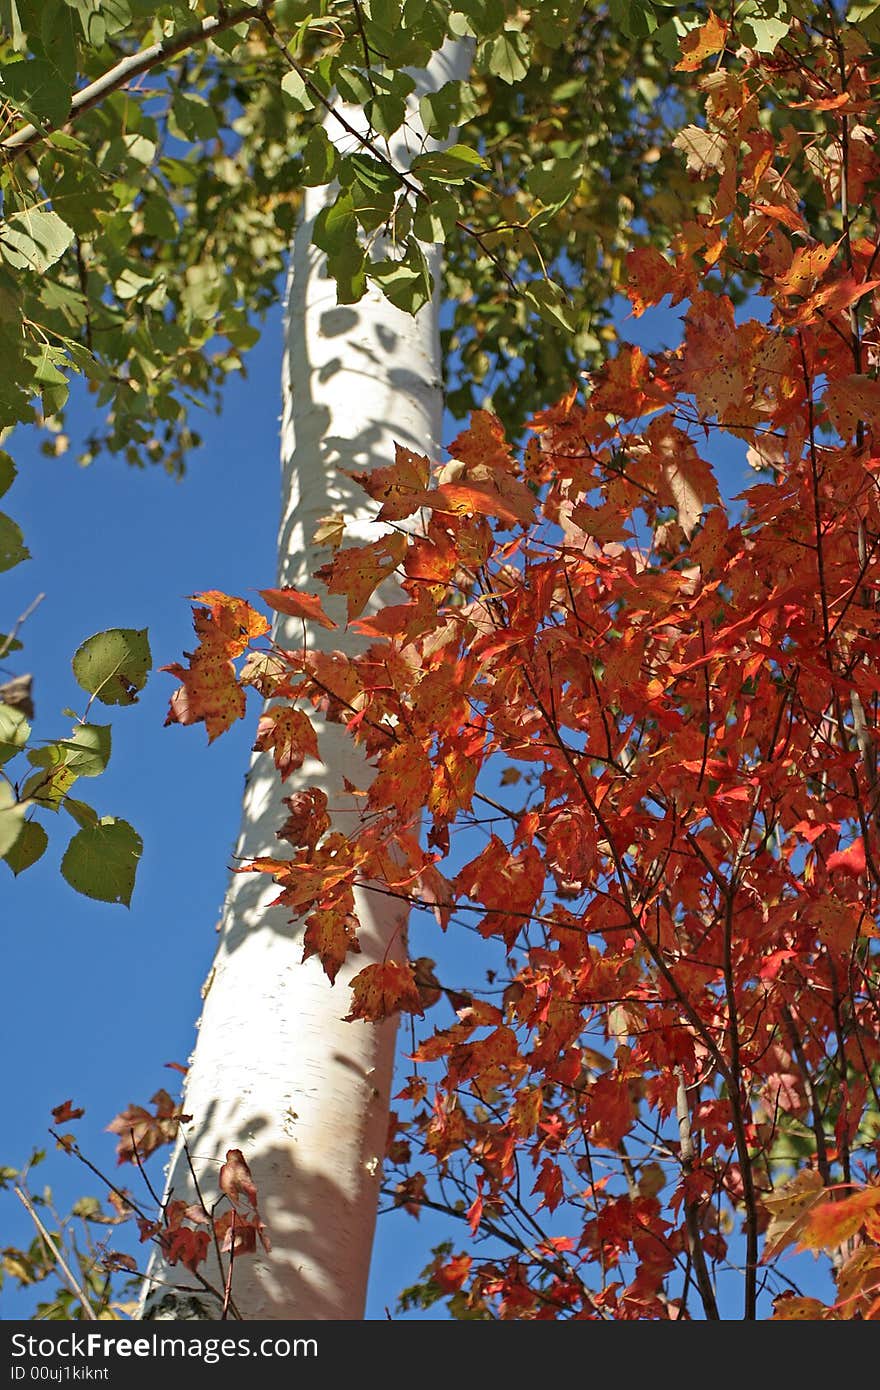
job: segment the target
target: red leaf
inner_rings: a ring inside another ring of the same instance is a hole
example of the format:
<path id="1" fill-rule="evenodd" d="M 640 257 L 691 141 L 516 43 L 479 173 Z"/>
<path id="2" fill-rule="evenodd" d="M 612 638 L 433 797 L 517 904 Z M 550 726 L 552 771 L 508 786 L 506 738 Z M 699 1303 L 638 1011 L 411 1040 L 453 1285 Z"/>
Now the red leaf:
<path id="1" fill-rule="evenodd" d="M 866 867 L 866 858 L 863 838 L 859 835 L 846 850 L 835 852 L 829 855 L 825 865 L 830 873 L 835 871 L 848 875 L 857 876 L 863 873 Z"/>
<path id="2" fill-rule="evenodd" d="M 58 1106 L 52 1109 L 51 1113 L 56 1124 L 63 1124 L 77 1119 L 81 1117 L 85 1114 L 84 1108 L 77 1107 L 73 1107 L 72 1102 L 69 1098 Z"/>

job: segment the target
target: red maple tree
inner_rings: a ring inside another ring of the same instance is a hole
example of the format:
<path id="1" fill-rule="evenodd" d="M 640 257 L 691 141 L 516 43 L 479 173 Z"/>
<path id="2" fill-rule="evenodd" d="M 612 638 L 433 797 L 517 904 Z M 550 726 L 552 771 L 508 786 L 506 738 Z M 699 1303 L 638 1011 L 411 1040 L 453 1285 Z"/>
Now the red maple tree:
<path id="1" fill-rule="evenodd" d="M 694 211 L 668 249 L 631 252 L 626 290 L 636 317 L 670 296 L 684 318 L 681 345 L 651 354 L 631 344 L 526 424 L 522 448 L 489 412 L 477 412 L 441 470 L 401 447 L 396 464 L 363 480 L 389 530 L 378 544 L 338 549 L 315 578 L 348 598 L 349 620 L 372 641 L 359 656 L 261 646 L 268 625 L 243 601 L 206 593 L 196 614 L 200 641 L 168 719 L 205 722 L 212 737 L 243 713 L 245 685 L 290 702 L 262 720 L 258 738 L 285 776 L 311 747 L 308 702 L 346 724 L 376 766 L 357 836 L 332 833 L 319 791 L 292 796 L 278 856 L 242 868 L 271 875 L 331 980 L 357 939 L 354 886 L 395 894 L 468 941 L 468 984 L 442 982 L 426 958 L 368 966 L 354 979 L 351 1020 L 422 1015 L 389 1137 L 387 1192 L 412 1214 L 436 1205 L 463 1220 L 463 1245 L 439 1251 L 415 1298 L 449 1297 L 458 1316 L 514 1318 L 657 1318 L 720 1317 L 717 1271 L 741 1269 L 740 1315 L 757 1316 L 766 1287 L 778 1318 L 880 1317 L 878 894 L 880 883 L 877 753 L 880 551 L 878 327 L 880 155 L 865 117 L 875 85 L 856 34 L 797 35 L 770 55 L 735 50 L 727 24 L 714 17 L 686 41 L 681 64 L 704 88 L 707 118 L 678 137 L 695 183 Z M 784 1262 L 794 1245 L 827 1252 L 837 1291 L 828 1302 L 801 1295 Z M 723 500 L 712 459 L 725 435 L 752 463 L 757 479 L 730 503 Z M 329 625 L 317 597 L 267 589 L 271 607 Z M 395 571 L 404 600 L 364 618 L 369 595 Z M 421 511 L 423 528 L 399 526 Z"/>

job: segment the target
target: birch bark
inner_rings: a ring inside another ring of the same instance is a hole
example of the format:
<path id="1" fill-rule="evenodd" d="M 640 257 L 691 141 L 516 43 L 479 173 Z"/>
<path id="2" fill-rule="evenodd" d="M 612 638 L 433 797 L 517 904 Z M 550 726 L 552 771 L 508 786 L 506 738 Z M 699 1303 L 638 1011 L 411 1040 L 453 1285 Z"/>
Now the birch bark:
<path id="1" fill-rule="evenodd" d="M 229 1147 L 241 1148 L 254 1177 L 273 1248 L 236 1262 L 232 1296 L 245 1319 L 359 1319 L 363 1316 L 381 1173 L 395 1046 L 395 1024 L 347 1023 L 349 978 L 364 966 L 405 948 L 406 917 L 391 898 L 358 894 L 361 951 L 330 985 L 315 957 L 302 965 L 302 925 L 269 904 L 279 891 L 264 875 L 232 875 L 185 1088 L 186 1136 L 195 1171 L 207 1191 L 216 1191 L 217 1170 Z M 315 588 L 308 575 L 328 556 L 311 542 L 319 518 L 344 512 L 348 536 L 361 542 L 377 533 L 372 502 L 341 470 L 368 470 L 393 460 L 395 442 L 437 456 L 442 424 L 442 375 L 438 321 L 439 247 L 428 252 L 435 297 L 414 317 L 395 308 L 374 288 L 354 306 L 336 305 L 335 285 L 311 239 L 314 220 L 327 198 L 327 189 L 306 190 L 303 216 L 292 250 L 287 296 L 281 431 L 282 489 L 278 584 Z M 282 786 L 268 754 L 255 754 L 248 774 L 236 860 L 280 852 L 275 832 L 286 817 L 280 800 L 301 785 L 320 786 L 328 795 L 335 830 L 351 831 L 358 813 L 342 784 L 368 785 L 370 771 L 338 725 L 318 728 L 323 765 L 310 761 Z M 420 74 L 405 125 L 389 152 L 399 168 L 434 143 L 426 141 L 417 113 L 418 96 L 468 74 L 470 46 L 462 41 L 447 44 Z M 167 1287 L 191 1284 L 186 1271 L 155 1258 L 144 1316 L 180 1318 L 197 1305 Z M 328 597 L 324 605 L 341 627 L 311 639 L 352 654 L 363 639 L 345 629 L 342 601 Z M 169 1168 L 168 1193 L 194 1199 L 187 1158 L 179 1146 Z M 274 633 L 281 646 L 302 646 L 302 623 L 280 616 Z M 336 144 L 353 141 L 328 116 L 327 129 Z M 361 115 L 343 107 L 349 122 Z M 216 1306 L 200 1315 L 218 1317 Z"/>

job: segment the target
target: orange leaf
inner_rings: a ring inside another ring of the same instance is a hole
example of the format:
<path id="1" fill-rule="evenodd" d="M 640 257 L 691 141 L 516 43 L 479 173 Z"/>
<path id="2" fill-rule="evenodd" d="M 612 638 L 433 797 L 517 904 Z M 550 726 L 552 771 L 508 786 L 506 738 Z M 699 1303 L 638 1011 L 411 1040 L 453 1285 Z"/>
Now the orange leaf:
<path id="1" fill-rule="evenodd" d="M 348 1021 L 361 1018 L 372 1021 L 379 1021 L 401 1011 L 419 1015 L 423 1014 L 422 1000 L 412 967 L 408 962 L 389 960 L 368 966 L 355 976 L 351 985 L 353 998 L 351 1012 L 345 1017 Z"/>
<path id="2" fill-rule="evenodd" d="M 724 50 L 729 25 L 710 11 L 708 20 L 702 25 L 692 30 L 681 40 L 680 49 L 684 56 L 675 66 L 675 70 L 696 71 L 706 58 Z"/>
<path id="3" fill-rule="evenodd" d="M 395 570 L 402 560 L 406 551 L 406 537 L 399 534 L 385 535 L 371 545 L 346 548 L 338 552 L 333 560 L 316 571 L 316 577 L 326 583 L 329 592 L 346 595 L 348 602 L 348 621 L 360 616 L 371 596 L 383 580 Z"/>
<path id="4" fill-rule="evenodd" d="M 486 484 L 466 483 L 445 483 L 425 495 L 425 506 L 430 509 L 457 514 L 476 514 L 496 517 L 510 524 L 521 522 L 528 525 L 534 517 L 535 498 L 527 486 L 514 478 L 503 478 Z"/>
<path id="5" fill-rule="evenodd" d="M 244 715 L 246 704 L 245 693 L 238 684 L 234 667 L 220 647 L 200 647 L 195 654 L 190 654 L 191 664 L 188 670 L 177 663 L 162 667 L 182 681 L 182 685 L 171 697 L 166 725 L 176 722 L 185 725 L 204 721 L 210 742 Z"/>
<path id="6" fill-rule="evenodd" d="M 840 1247 L 860 1230 L 864 1222 L 866 1214 L 880 1206 L 880 1187 L 868 1187 L 837 1200 L 824 1201 L 810 1211 L 799 1241 L 799 1248 L 832 1251 Z"/>
<path id="7" fill-rule="evenodd" d="M 669 262 L 655 246 L 638 247 L 629 253 L 626 260 L 627 274 L 626 294 L 632 304 L 634 317 L 640 317 L 648 307 L 656 305 L 668 294 L 673 297 L 673 303 L 679 302 L 685 290 L 685 278 L 677 267 Z"/>
<path id="8" fill-rule="evenodd" d="M 829 1309 L 817 1299 L 811 1297 L 783 1294 L 775 1301 L 774 1312 L 770 1320 L 823 1320 L 832 1315 Z"/>
<path id="9" fill-rule="evenodd" d="M 823 397 L 826 410 L 833 426 L 844 439 L 851 439 L 855 434 L 859 423 L 867 424 L 875 433 L 880 425 L 880 381 L 861 375 L 854 374 L 830 382 Z"/>
<path id="10" fill-rule="evenodd" d="M 358 920 L 343 904 L 325 909 L 317 909 L 307 917 L 303 941 L 303 962 L 313 955 L 318 955 L 325 973 L 332 984 L 348 954 L 359 953 L 361 949 L 357 936 Z"/>
<path id="11" fill-rule="evenodd" d="M 338 626 L 325 612 L 318 596 L 296 590 L 294 587 L 259 589 L 260 596 L 275 610 L 284 614 L 319 623 L 323 627 L 332 629 Z"/>
<path id="12" fill-rule="evenodd" d="M 260 718 L 253 751 L 270 751 L 283 780 L 300 767 L 307 756 L 320 760 L 316 734 L 307 714 L 291 706 L 274 706 L 263 713 Z"/>
<path id="13" fill-rule="evenodd" d="M 397 444 L 394 464 L 384 468 L 379 468 L 364 474 L 341 470 L 355 481 L 375 500 L 383 502 L 377 520 L 382 521 L 399 520 L 408 517 L 423 504 L 431 467 L 429 459 Z"/>

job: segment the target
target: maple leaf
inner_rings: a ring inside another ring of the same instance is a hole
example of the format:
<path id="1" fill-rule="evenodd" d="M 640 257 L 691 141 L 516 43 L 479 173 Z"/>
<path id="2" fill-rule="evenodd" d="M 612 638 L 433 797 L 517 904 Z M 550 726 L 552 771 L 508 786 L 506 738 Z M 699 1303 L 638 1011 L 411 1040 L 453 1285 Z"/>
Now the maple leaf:
<path id="1" fill-rule="evenodd" d="M 828 856 L 826 863 L 828 871 L 857 877 L 866 871 L 866 855 L 863 837 L 859 836 L 844 850 L 834 852 Z"/>
<path id="2" fill-rule="evenodd" d="M 117 1163 L 134 1162 L 138 1159 L 142 1160 L 163 1145 L 172 1143 L 176 1138 L 181 1122 L 187 1122 L 191 1117 L 183 1114 L 181 1108 L 164 1089 L 159 1089 L 150 1100 L 155 1108 L 154 1114 L 139 1105 L 131 1104 L 107 1125 L 107 1130 L 120 1136 L 117 1146 Z"/>
<path id="3" fill-rule="evenodd" d="M 430 460 L 426 456 L 417 454 L 397 443 L 395 449 L 395 463 L 387 467 L 375 469 L 366 474 L 341 470 L 355 481 L 375 500 L 383 502 L 376 520 L 381 521 L 401 520 L 411 515 L 424 504 L 431 470 Z"/>
<path id="4" fill-rule="evenodd" d="M 237 680 L 234 666 L 221 649 L 214 647 L 201 647 L 194 654 L 186 653 L 190 658 L 190 667 L 186 668 L 177 663 L 160 668 L 182 680 L 182 685 L 172 694 L 165 724 L 177 723 L 187 725 L 199 722 L 205 722 L 209 743 L 245 714 L 246 697 Z"/>
<path id="5" fill-rule="evenodd" d="M 396 745 L 383 755 L 379 770 L 369 789 L 368 804 L 373 808 L 394 807 L 402 822 L 412 818 L 424 804 L 432 783 L 432 767 L 420 745 L 407 741 Z"/>
<path id="6" fill-rule="evenodd" d="M 400 1011 L 420 1015 L 424 1013 L 421 995 L 412 966 L 409 962 L 389 960 L 368 966 L 359 972 L 351 982 L 352 996 L 351 1012 L 345 1016 L 347 1020 L 364 1019 L 378 1022 Z"/>
<path id="7" fill-rule="evenodd" d="M 309 788 L 298 791 L 282 801 L 289 811 L 288 817 L 276 833 L 276 837 L 287 841 L 295 847 L 304 846 L 313 850 L 330 826 L 330 819 L 327 813 L 328 800 L 325 792 L 319 788 Z"/>
<path id="8" fill-rule="evenodd" d="M 826 412 L 833 426 L 843 438 L 850 439 L 855 435 L 859 424 L 867 425 L 874 432 L 880 431 L 880 382 L 861 374 L 852 374 L 828 382 L 823 398 Z"/>
<path id="9" fill-rule="evenodd" d="M 810 1209 L 803 1227 L 799 1235 L 799 1248 L 815 1250 L 834 1250 L 844 1245 L 862 1228 L 867 1214 L 880 1207 L 880 1187 L 868 1187 L 836 1199 L 823 1201 Z"/>
<path id="10" fill-rule="evenodd" d="M 340 968 L 349 954 L 359 953 L 361 949 L 357 935 L 359 922 L 344 901 L 331 907 L 315 909 L 306 919 L 303 941 L 303 962 L 313 955 L 317 955 L 330 982 L 334 982 Z"/>
<path id="11" fill-rule="evenodd" d="M 634 317 L 641 317 L 648 307 L 659 304 L 666 295 L 671 295 L 673 304 L 680 302 L 686 292 L 686 278 L 678 268 L 667 260 L 655 246 L 638 247 L 629 252 L 626 259 L 627 279 L 625 292 L 633 307 Z"/>
<path id="12" fill-rule="evenodd" d="M 84 1108 L 73 1106 L 72 1101 L 69 1099 L 51 1110 L 53 1119 L 56 1124 L 63 1124 L 77 1119 L 81 1117 L 85 1114 Z"/>
<path id="13" fill-rule="evenodd" d="M 351 547 L 338 551 L 333 560 L 315 571 L 315 575 L 325 583 L 330 593 L 343 594 L 348 598 L 348 621 L 360 616 L 378 585 L 395 570 L 403 559 L 407 546 L 406 537 L 397 533 L 382 537 L 372 545 Z"/>
<path id="14" fill-rule="evenodd" d="M 261 596 L 274 610 L 290 616 L 298 617 L 308 621 L 312 621 L 327 629 L 333 629 L 338 626 L 325 612 L 318 596 L 289 587 L 263 589 L 259 590 Z"/>
<path id="15" fill-rule="evenodd" d="M 307 715 L 293 706 L 272 706 L 261 715 L 252 751 L 270 751 L 283 781 L 294 771 L 301 767 L 305 758 L 309 757 L 320 760 L 316 733 Z"/>
<path id="16" fill-rule="evenodd" d="M 500 419 L 488 410 L 473 410 L 470 415 L 468 428 L 457 436 L 448 448 L 451 457 L 464 463 L 469 472 L 479 468 L 485 477 L 489 471 L 512 472 L 516 470 L 511 448 L 507 441 L 504 427 Z"/>
<path id="17" fill-rule="evenodd" d="M 441 484 L 426 495 L 424 504 L 427 508 L 457 514 L 474 514 L 496 517 L 511 525 L 517 522 L 527 524 L 534 519 L 535 499 L 529 488 L 514 478 L 501 475 L 498 480 L 492 479 L 483 484 L 475 482 Z"/>
<path id="18" fill-rule="evenodd" d="M 764 1194 L 762 1200 L 771 1217 L 766 1233 L 761 1263 L 767 1264 L 789 1245 L 799 1238 L 806 1226 L 810 1211 L 823 1199 L 824 1191 L 821 1175 L 813 1169 L 803 1169 L 771 1194 Z"/>
<path id="19" fill-rule="evenodd" d="M 269 630 L 269 624 L 265 616 L 257 612 L 245 601 L 217 591 L 207 591 L 190 597 L 206 607 L 193 610 L 194 627 L 203 645 L 214 646 L 224 651 L 227 656 L 234 657 L 240 655 L 253 639 L 266 634 Z"/>
<path id="20" fill-rule="evenodd" d="M 675 70 L 686 71 L 696 71 L 703 63 L 706 58 L 723 51 L 725 47 L 729 26 L 727 22 L 718 19 L 714 12 L 710 10 L 708 19 L 701 25 L 689 31 L 679 44 L 683 57 L 675 66 Z"/>
<path id="21" fill-rule="evenodd" d="M 218 1178 L 219 1189 L 230 1201 L 235 1208 L 239 1207 L 241 1198 L 244 1197 L 251 1208 L 256 1210 L 258 1206 L 257 1190 L 248 1165 L 241 1150 L 236 1148 L 227 1151 L 225 1163 L 221 1166 Z"/>

